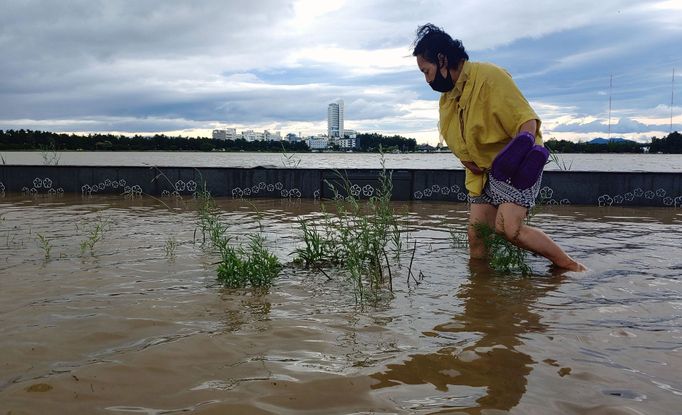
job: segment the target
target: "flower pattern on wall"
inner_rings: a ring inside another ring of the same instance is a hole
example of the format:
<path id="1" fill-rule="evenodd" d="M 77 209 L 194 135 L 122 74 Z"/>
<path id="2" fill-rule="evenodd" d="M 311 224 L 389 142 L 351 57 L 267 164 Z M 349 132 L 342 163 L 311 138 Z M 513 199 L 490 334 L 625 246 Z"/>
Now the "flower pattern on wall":
<path id="1" fill-rule="evenodd" d="M 625 205 L 639 205 L 673 207 L 678 208 L 682 207 L 682 196 L 661 187 L 648 189 L 637 187 L 621 193 L 605 193 L 598 196 L 592 203 L 602 207 Z M 291 198 L 304 198 L 303 191 L 296 187 L 288 187 L 285 181 L 270 182 L 260 181 L 259 182 L 236 187 L 228 191 L 228 195 L 237 198 L 262 197 Z M 0 197 L 4 197 L 10 189 L 21 190 L 25 195 L 60 195 L 64 193 L 63 187 L 58 186 L 58 178 L 38 176 L 23 183 L 11 185 L 0 181 Z M 128 183 L 125 179 L 114 179 L 106 178 L 100 182 L 80 184 L 82 195 L 90 195 L 100 193 L 112 193 L 130 197 L 141 196 L 145 194 L 141 185 Z M 468 202 L 468 196 L 465 189 L 459 185 L 449 185 L 434 183 L 414 191 L 411 196 L 413 200 L 446 200 L 458 202 Z M 173 182 L 169 181 L 165 187 L 170 189 L 161 191 L 161 196 L 171 197 L 196 196 L 200 188 L 195 180 L 177 180 Z M 536 203 L 546 205 L 568 205 L 574 202 L 566 198 L 560 198 L 560 191 L 545 185 L 540 189 Z M 378 189 L 370 184 L 348 182 L 348 191 L 351 198 L 370 198 L 377 194 Z M 321 199 L 322 190 L 318 188 L 312 194 L 313 199 Z M 580 197 L 580 204 L 590 204 Z"/>
<path id="2" fill-rule="evenodd" d="M 453 185 L 449 186 L 445 185 L 434 184 L 432 185 L 420 190 L 416 190 L 413 194 L 414 199 L 419 200 L 428 199 L 434 197 L 438 195 L 442 195 L 448 197 L 448 199 L 459 201 L 466 201 L 468 198 L 467 194 L 457 185 Z"/>
<path id="3" fill-rule="evenodd" d="M 61 195 L 64 193 L 64 189 L 61 187 L 57 188 L 53 187 L 53 180 L 48 177 L 43 178 L 37 177 L 34 178 L 29 186 L 22 186 L 22 193 L 32 195 L 38 195 L 42 194 L 51 195 Z"/>
<path id="4" fill-rule="evenodd" d="M 665 189 L 661 188 L 654 190 L 644 190 L 641 188 L 636 188 L 631 191 L 626 192 L 622 194 L 617 194 L 613 195 L 609 194 L 604 194 L 599 196 L 597 202 L 600 207 L 609 206 L 620 205 L 626 202 L 632 202 L 638 199 L 643 199 L 648 201 L 655 200 L 659 200 L 662 205 L 670 207 L 682 207 L 682 196 L 671 197 Z"/>

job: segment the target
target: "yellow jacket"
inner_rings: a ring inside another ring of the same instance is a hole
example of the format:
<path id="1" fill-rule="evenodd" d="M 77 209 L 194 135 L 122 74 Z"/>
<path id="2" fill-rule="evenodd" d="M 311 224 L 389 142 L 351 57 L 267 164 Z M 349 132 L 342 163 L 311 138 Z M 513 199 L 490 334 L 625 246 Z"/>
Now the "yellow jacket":
<path id="1" fill-rule="evenodd" d="M 522 124 L 530 120 L 537 119 L 536 144 L 542 144 L 539 118 L 507 72 L 494 64 L 465 61 L 462 70 L 453 89 L 441 95 L 439 106 L 440 119 L 439 124 L 440 133 L 452 152 L 462 161 L 474 161 L 480 168 L 489 169 L 495 157 L 513 137 L 517 135 Z M 471 196 L 480 196 L 487 179 L 487 174 L 477 175 L 466 169 L 465 185 Z"/>

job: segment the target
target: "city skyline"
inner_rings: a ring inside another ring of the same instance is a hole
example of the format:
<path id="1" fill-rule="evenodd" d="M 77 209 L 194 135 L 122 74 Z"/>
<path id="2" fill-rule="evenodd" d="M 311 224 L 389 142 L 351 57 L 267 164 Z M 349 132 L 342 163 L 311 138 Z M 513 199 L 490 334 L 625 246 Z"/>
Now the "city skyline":
<path id="1" fill-rule="evenodd" d="M 438 143 L 438 95 L 429 88 L 416 66 L 410 50 L 417 26 L 431 21 L 464 42 L 472 60 L 493 62 L 508 70 L 541 118 L 544 137 L 576 140 L 612 136 L 644 141 L 682 128 L 682 107 L 672 98 L 679 96 L 679 84 L 671 78 L 682 61 L 678 50 L 682 32 L 682 2 L 607 0 L 598 3 L 582 0 L 566 3 L 535 1 L 464 1 L 453 5 L 445 1 L 404 2 L 399 9 L 384 1 L 320 3 L 311 0 L 258 2 L 245 5 L 235 1 L 206 1 L 199 3 L 151 0 L 146 2 L 66 0 L 62 2 L 1 0 L 3 12 L 0 17 L 0 129 L 26 129 L 81 133 L 160 134 L 209 137 L 215 128 L 259 129 L 315 135 L 327 130 L 328 104 L 340 99 L 346 104 L 344 128 L 387 135 L 397 134 L 431 144 Z"/>

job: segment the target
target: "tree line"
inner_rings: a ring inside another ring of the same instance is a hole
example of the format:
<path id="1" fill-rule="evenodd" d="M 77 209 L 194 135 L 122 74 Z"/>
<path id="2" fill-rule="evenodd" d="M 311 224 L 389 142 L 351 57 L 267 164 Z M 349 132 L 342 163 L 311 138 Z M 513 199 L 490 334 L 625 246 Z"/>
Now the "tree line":
<path id="1" fill-rule="evenodd" d="M 71 151 L 232 151 L 268 151 L 279 152 L 283 150 L 295 152 L 305 152 L 310 150 L 304 142 L 272 141 L 220 140 L 209 138 L 189 138 L 179 136 L 175 137 L 158 134 L 151 136 L 129 136 L 106 134 L 89 134 L 85 137 L 80 135 L 27 130 L 0 130 L 0 150 L 38 150 Z"/>
<path id="2" fill-rule="evenodd" d="M 644 153 L 643 144 L 632 141 L 612 141 L 605 143 L 574 142 L 566 140 L 548 140 L 544 142 L 545 147 L 554 152 L 563 153 Z"/>
<path id="3" fill-rule="evenodd" d="M 651 143 L 638 143 L 630 140 L 620 141 L 612 141 L 603 144 L 584 142 L 576 142 L 565 140 L 549 140 L 545 141 L 545 146 L 552 151 L 560 153 L 643 153 L 647 151 L 653 153 L 682 154 L 682 135 L 677 132 L 672 132 L 667 137 L 659 138 L 653 137 Z"/>
<path id="4" fill-rule="evenodd" d="M 391 152 L 397 150 L 403 152 L 412 152 L 416 150 L 417 144 L 416 140 L 413 138 L 407 138 L 397 135 L 389 136 L 385 136 L 375 133 L 359 133 L 356 138 L 357 142 L 357 150 L 364 152 L 379 152 L 377 151 Z"/>
<path id="5" fill-rule="evenodd" d="M 654 137 L 651 144 L 650 148 L 650 152 L 661 153 L 678 154 L 682 154 L 682 135 L 678 132 L 673 132 L 666 137 L 658 139 L 659 138 Z"/>
<path id="6" fill-rule="evenodd" d="M 89 134 L 85 136 L 80 135 L 19 129 L 21 130 L 0 130 L 0 151 L 6 150 L 97 151 L 263 151 L 276 152 L 284 151 L 299 152 L 309 152 L 309 148 L 305 142 L 273 141 L 217 140 L 210 138 L 192 138 L 159 134 L 151 136 L 128 136 L 108 134 Z M 653 136 L 651 143 L 638 143 L 631 141 L 614 141 L 604 144 L 599 144 L 561 140 L 547 140 L 545 144 L 550 150 L 561 153 L 643 153 L 648 146 L 651 153 L 663 153 L 682 154 L 682 134 L 674 132 L 660 139 Z M 361 133 L 357 135 L 355 151 L 367 152 L 391 151 L 412 152 L 417 150 L 417 141 L 413 138 L 408 138 L 397 135 L 387 136 L 376 133 Z"/>
<path id="7" fill-rule="evenodd" d="M 161 134 L 150 136 L 128 136 L 108 134 L 95 134 L 81 135 L 29 130 L 0 130 L 0 150 L 41 150 L 62 151 L 251 151 L 255 152 L 262 151 L 278 152 L 282 151 L 303 152 L 311 151 L 304 141 L 293 142 L 285 141 L 247 141 L 243 139 L 231 140 L 218 140 L 210 138 L 191 138 L 178 136 L 174 137 Z M 358 135 L 356 139 L 357 146 L 354 151 L 378 152 L 380 148 L 387 152 L 395 150 L 407 152 L 416 150 L 416 139 L 397 136 L 385 136 L 375 133 Z"/>

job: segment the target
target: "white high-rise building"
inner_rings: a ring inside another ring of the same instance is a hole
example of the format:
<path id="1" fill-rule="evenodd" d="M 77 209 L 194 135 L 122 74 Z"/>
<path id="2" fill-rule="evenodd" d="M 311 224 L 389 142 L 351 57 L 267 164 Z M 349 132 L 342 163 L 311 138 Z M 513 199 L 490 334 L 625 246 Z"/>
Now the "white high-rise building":
<path id="1" fill-rule="evenodd" d="M 245 140 L 250 142 L 255 141 L 261 141 L 265 140 L 265 134 L 261 132 L 256 132 L 252 130 L 247 130 L 242 132 L 242 138 Z"/>
<path id="2" fill-rule="evenodd" d="M 227 128 L 225 129 L 219 129 L 213 130 L 212 137 L 213 135 L 213 139 L 220 140 L 235 140 L 237 139 L 236 130 L 235 128 Z"/>
<path id="3" fill-rule="evenodd" d="M 282 141 L 282 139 L 280 131 L 276 131 L 273 133 L 265 129 L 264 134 L 264 139 L 267 141 Z"/>
<path id="4" fill-rule="evenodd" d="M 319 136 L 317 137 L 311 137 L 306 141 L 308 146 L 312 150 L 323 150 L 327 148 L 329 144 L 329 138 L 324 136 L 320 137 Z"/>
<path id="5" fill-rule="evenodd" d="M 329 138 L 344 138 L 344 104 L 342 99 L 328 105 L 328 133 Z"/>

